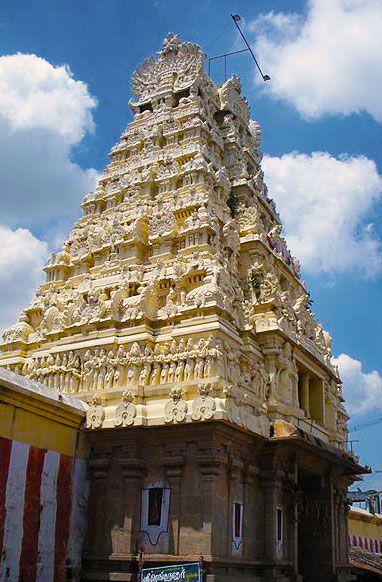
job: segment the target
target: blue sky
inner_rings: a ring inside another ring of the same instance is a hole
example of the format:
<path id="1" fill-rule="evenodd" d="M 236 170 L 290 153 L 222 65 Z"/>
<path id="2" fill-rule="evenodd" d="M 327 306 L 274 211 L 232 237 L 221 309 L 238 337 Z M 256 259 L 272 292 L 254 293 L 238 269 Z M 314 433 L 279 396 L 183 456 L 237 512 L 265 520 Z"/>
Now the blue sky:
<path id="1" fill-rule="evenodd" d="M 338 360 L 352 416 L 351 425 L 382 415 L 381 312 L 382 247 L 382 139 L 382 69 L 379 59 L 382 52 L 382 5 L 380 0 L 265 0 L 232 2 L 213 0 L 196 3 L 177 1 L 86 0 L 0 1 L 0 168 L 2 212 L 0 218 L 0 279 L 2 299 L 0 328 L 13 322 L 38 283 L 46 255 L 60 243 L 79 214 L 79 203 L 107 162 L 107 154 L 132 116 L 128 107 L 131 74 L 142 60 L 159 50 L 168 31 L 177 32 L 182 39 L 198 42 L 209 57 L 244 47 L 230 19 L 230 13 L 239 13 L 247 36 L 271 82 L 263 85 L 247 52 L 227 60 L 228 75 L 235 74 L 242 78 L 244 92 L 250 102 L 252 117 L 261 123 L 263 134 L 264 169 L 271 196 L 275 198 L 285 225 L 285 235 L 294 253 L 301 258 L 304 276 L 313 297 L 316 316 L 333 335 L 333 351 Z M 363 461 L 382 470 L 381 446 L 382 424 L 349 435 L 361 441 L 355 446 Z M 211 77 L 217 82 L 224 81 L 224 66 L 216 61 L 211 64 Z M 381 474 L 365 479 L 368 486 L 382 487 Z"/>

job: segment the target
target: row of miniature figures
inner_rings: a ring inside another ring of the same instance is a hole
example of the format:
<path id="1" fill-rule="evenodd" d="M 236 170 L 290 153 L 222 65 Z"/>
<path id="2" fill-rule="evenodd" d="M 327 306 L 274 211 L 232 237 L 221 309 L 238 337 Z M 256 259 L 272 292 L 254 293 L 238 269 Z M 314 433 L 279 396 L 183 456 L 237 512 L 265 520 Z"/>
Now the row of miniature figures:
<path id="1" fill-rule="evenodd" d="M 218 376 L 236 379 L 240 373 L 236 351 L 229 347 L 227 352 L 225 343 L 211 336 L 206 339 L 202 338 L 195 342 L 192 338 L 170 341 L 155 345 L 153 350 L 148 343 L 142 346 L 137 342 L 132 343 L 129 350 L 121 344 L 117 350 L 113 349 L 108 350 L 97 347 L 80 352 L 68 351 L 30 359 L 23 365 L 22 374 L 60 392 L 72 393 L 105 390 L 126 386 L 169 384 Z"/>

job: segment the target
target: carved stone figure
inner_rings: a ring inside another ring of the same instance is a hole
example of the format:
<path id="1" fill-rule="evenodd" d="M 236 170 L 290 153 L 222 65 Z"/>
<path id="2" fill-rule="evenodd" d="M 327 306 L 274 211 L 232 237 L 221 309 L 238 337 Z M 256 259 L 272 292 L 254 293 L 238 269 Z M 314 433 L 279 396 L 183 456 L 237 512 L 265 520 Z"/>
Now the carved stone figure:
<path id="1" fill-rule="evenodd" d="M 193 421 L 204 420 L 208 420 L 212 418 L 214 414 L 214 410 L 215 406 L 214 400 L 209 396 L 209 392 L 211 388 L 211 384 L 199 384 L 198 387 L 199 397 L 194 400 L 192 408 L 192 413 L 191 417 Z"/>
<path id="2" fill-rule="evenodd" d="M 182 393 L 181 389 L 177 388 L 173 388 L 170 393 L 171 400 L 168 401 L 165 406 L 165 410 L 164 421 L 167 423 L 175 422 L 179 423 L 184 421 L 186 416 L 187 406 L 186 402 L 181 398 Z"/>
<path id="3" fill-rule="evenodd" d="M 133 401 L 134 396 L 131 391 L 125 391 L 122 396 L 122 402 L 116 409 L 114 424 L 117 427 L 123 427 L 132 425 L 134 423 L 134 419 L 136 415 L 136 407 Z"/>
<path id="4" fill-rule="evenodd" d="M 286 342 L 281 353 L 278 358 L 278 386 L 277 390 L 280 400 L 294 405 L 298 405 L 298 390 L 297 386 L 298 382 L 298 375 L 296 363 L 293 357 L 292 347 L 290 343 Z"/>
<path id="5" fill-rule="evenodd" d="M 91 429 L 100 428 L 102 424 L 105 417 L 105 411 L 102 405 L 103 401 L 95 396 L 92 401 L 92 406 L 87 410 L 86 417 L 86 427 Z"/>

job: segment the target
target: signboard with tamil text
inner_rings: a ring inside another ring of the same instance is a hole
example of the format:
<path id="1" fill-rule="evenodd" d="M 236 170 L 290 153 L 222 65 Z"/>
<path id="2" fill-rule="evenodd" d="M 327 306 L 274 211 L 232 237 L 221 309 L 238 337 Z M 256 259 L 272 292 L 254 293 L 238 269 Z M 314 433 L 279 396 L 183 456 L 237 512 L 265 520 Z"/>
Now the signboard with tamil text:
<path id="1" fill-rule="evenodd" d="M 177 565 L 166 566 L 150 568 L 143 568 L 141 575 L 141 582 L 202 582 L 200 563 L 197 562 L 193 563 L 185 563 Z"/>

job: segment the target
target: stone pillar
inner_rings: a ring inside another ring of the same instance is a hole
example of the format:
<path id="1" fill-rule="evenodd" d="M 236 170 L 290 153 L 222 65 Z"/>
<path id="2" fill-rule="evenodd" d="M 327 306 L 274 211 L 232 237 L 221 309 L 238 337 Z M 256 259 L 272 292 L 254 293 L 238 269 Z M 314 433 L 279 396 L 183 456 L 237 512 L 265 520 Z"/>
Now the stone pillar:
<path id="1" fill-rule="evenodd" d="M 338 546 L 337 541 L 338 529 L 338 524 L 336 512 L 336 503 L 335 499 L 336 493 L 335 491 L 333 475 L 328 476 L 328 489 L 330 509 L 330 514 L 329 518 L 330 522 L 330 528 L 331 558 L 332 565 L 336 562 L 338 557 L 338 552 L 337 550 Z"/>
<path id="2" fill-rule="evenodd" d="M 336 518 L 337 522 L 337 532 L 338 536 L 337 543 L 337 550 L 336 561 L 341 565 L 347 563 L 348 559 L 348 537 L 347 516 L 347 512 L 346 493 L 338 491 L 335 497 Z"/>
<path id="3" fill-rule="evenodd" d="M 104 526 L 107 518 L 107 480 L 110 461 L 109 457 L 102 457 L 92 458 L 89 460 L 90 476 L 90 486 L 88 520 L 88 527 L 86 543 L 86 553 L 92 558 L 107 554 L 109 549 L 105 545 L 105 535 L 107 528 Z"/>
<path id="4" fill-rule="evenodd" d="M 298 527 L 299 511 L 297 501 L 294 501 L 293 505 L 290 508 L 289 515 L 287 515 L 288 522 L 286 530 L 286 542 L 288 545 L 288 554 L 293 562 L 293 566 L 295 575 L 298 576 Z M 297 486 L 298 480 L 298 458 L 297 453 L 290 458 L 290 478 L 293 478 L 293 483 Z"/>
<path id="5" fill-rule="evenodd" d="M 270 466 L 261 470 L 260 476 L 265 497 L 265 513 L 264 534 L 263 538 L 265 543 L 265 557 L 274 562 L 285 557 L 285 535 L 284 540 L 283 556 L 278 555 L 276 548 L 276 508 L 280 506 L 283 510 L 285 520 L 286 516 L 285 508 L 281 505 L 282 491 L 282 481 L 284 476 L 284 472 L 278 468 L 278 462 L 274 459 Z"/>
<path id="6" fill-rule="evenodd" d="M 276 363 L 277 351 L 275 354 L 273 350 L 265 350 L 264 348 L 264 352 L 267 356 L 267 363 L 269 378 L 269 399 L 270 403 L 274 404 L 278 399 L 278 380 Z"/>
<path id="7" fill-rule="evenodd" d="M 203 525 L 201 535 L 201 539 L 200 554 L 206 557 L 219 555 L 219 553 L 225 553 L 226 546 L 227 524 L 223 525 L 225 501 L 225 496 L 222 488 L 226 489 L 226 480 L 221 478 L 222 469 L 226 462 L 224 458 L 216 456 L 199 457 L 198 462 L 200 471 L 203 490 Z M 220 552 L 215 549 L 223 546 L 224 550 Z M 225 539 L 217 539 L 217 536 Z"/>
<path id="8" fill-rule="evenodd" d="M 344 521 L 345 519 L 344 528 L 345 532 L 344 551 L 344 560 L 342 560 L 346 563 L 349 563 L 349 533 L 350 535 L 349 528 L 349 515 L 350 507 L 351 507 L 348 502 L 347 496 L 348 495 L 344 494 L 344 501 L 343 499 L 344 507 Z"/>
<path id="9" fill-rule="evenodd" d="M 227 539 L 227 556 L 242 556 L 243 552 L 243 540 L 239 549 L 234 548 L 233 543 L 233 505 L 236 500 L 243 505 L 244 512 L 245 510 L 244 488 L 242 484 L 243 480 L 243 476 L 244 464 L 241 460 L 233 459 L 228 472 L 228 476 L 227 515 L 228 534 Z"/>
<path id="10" fill-rule="evenodd" d="M 134 458 L 129 458 L 119 457 L 118 463 L 122 470 L 125 483 L 125 507 L 124 522 L 123 526 L 125 531 L 123 543 L 124 547 L 124 552 L 130 554 L 139 553 L 140 531 L 141 503 L 142 480 L 146 471 L 146 462 L 140 459 Z"/>
<path id="11" fill-rule="evenodd" d="M 254 491 L 255 479 L 259 473 L 259 469 L 252 465 L 246 465 L 244 469 L 243 480 L 243 501 L 244 505 L 243 518 L 243 557 L 246 559 L 260 559 L 260 544 L 254 530 L 255 526 L 254 519 L 255 512 L 254 505 Z"/>
<path id="12" fill-rule="evenodd" d="M 184 461 L 183 456 L 179 456 L 171 458 L 167 458 L 163 464 L 165 466 L 167 478 L 171 491 L 170 516 L 170 532 L 172 532 L 172 538 L 170 541 L 171 554 L 175 555 L 179 555 L 179 540 L 180 530 L 181 508 L 181 484 Z"/>
<path id="13" fill-rule="evenodd" d="M 308 374 L 307 374 L 302 375 L 302 376 L 301 405 L 302 408 L 305 412 L 307 417 L 310 417 L 310 412 L 309 391 L 309 382 L 310 378 Z"/>
<path id="14" fill-rule="evenodd" d="M 316 477 L 315 482 L 311 479 L 307 484 L 302 483 L 302 497 L 308 496 L 309 505 L 305 508 L 309 511 L 304 511 L 299 520 L 299 574 L 311 582 L 334 582 L 339 580 L 336 573 L 337 554 L 339 531 L 338 526 L 335 494 L 332 475 Z M 312 511 L 309 506 L 313 507 L 312 503 L 317 506 L 318 511 Z"/>

